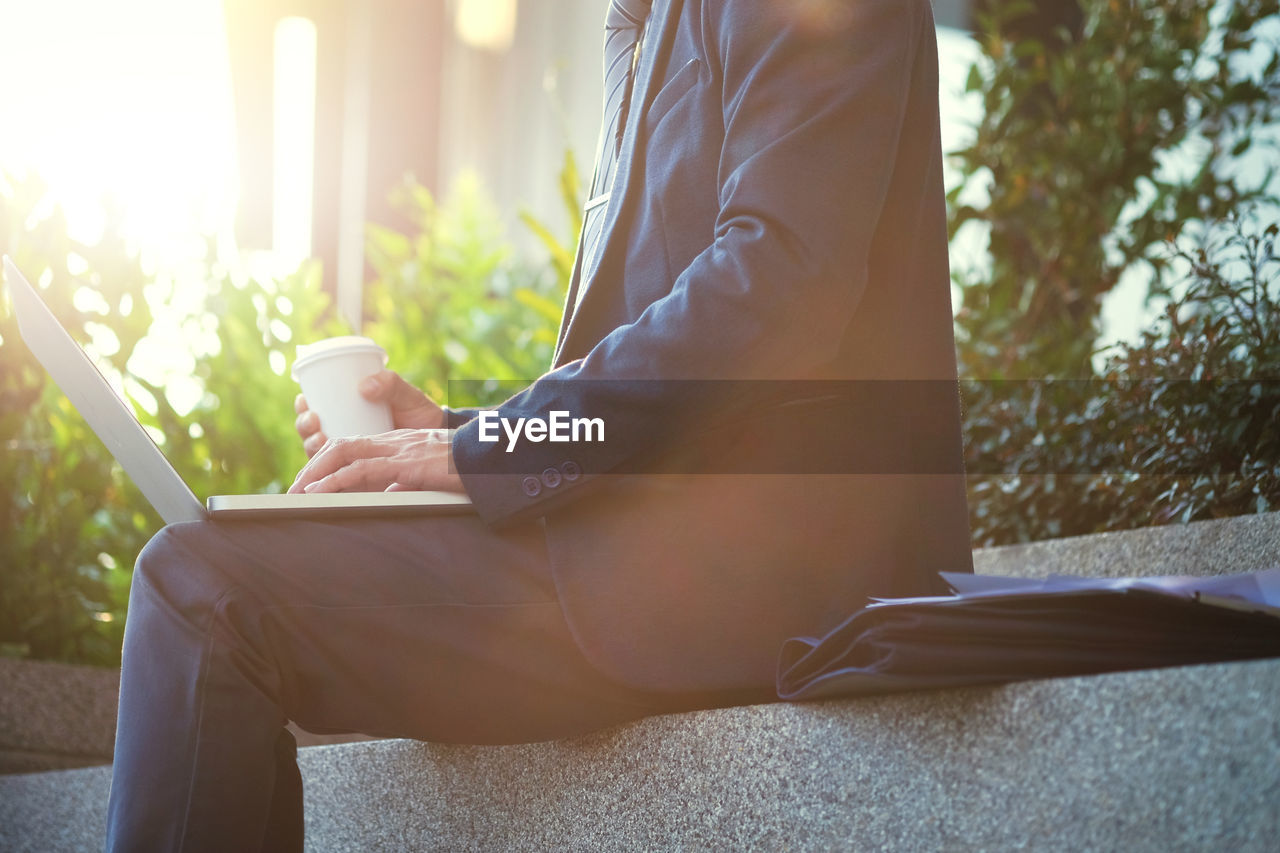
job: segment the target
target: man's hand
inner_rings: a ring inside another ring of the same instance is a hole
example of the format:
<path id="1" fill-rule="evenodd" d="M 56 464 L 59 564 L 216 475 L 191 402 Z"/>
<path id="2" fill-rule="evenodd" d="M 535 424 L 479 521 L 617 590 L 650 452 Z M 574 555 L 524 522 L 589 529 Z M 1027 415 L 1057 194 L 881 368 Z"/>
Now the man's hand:
<path id="1" fill-rule="evenodd" d="M 370 402 L 390 404 L 394 426 L 398 429 L 443 429 L 446 425 L 446 418 L 440 406 L 393 371 L 385 369 L 364 379 L 357 390 Z M 312 457 L 329 441 L 322 431 L 318 416 L 309 409 L 304 395 L 298 394 L 295 400 L 296 421 L 295 427 L 303 441 L 303 446 L 308 457 Z"/>
<path id="2" fill-rule="evenodd" d="M 450 440 L 453 432 L 445 429 L 401 429 L 377 435 L 337 439 L 326 442 L 299 473 L 288 493 L 425 490 L 465 491 L 462 482 L 452 465 Z"/>

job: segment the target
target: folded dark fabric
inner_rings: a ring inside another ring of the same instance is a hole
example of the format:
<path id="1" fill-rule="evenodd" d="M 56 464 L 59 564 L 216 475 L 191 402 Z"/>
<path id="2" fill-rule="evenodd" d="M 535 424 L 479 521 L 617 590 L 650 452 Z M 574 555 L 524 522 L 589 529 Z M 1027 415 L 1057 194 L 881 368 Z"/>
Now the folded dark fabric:
<path id="1" fill-rule="evenodd" d="M 1240 601 L 1227 602 L 1139 587 L 1066 589 L 887 601 L 863 608 L 821 639 L 793 638 L 782 646 L 776 688 L 781 699 L 796 700 L 920 689 L 1280 656 L 1280 619 L 1273 609 Z"/>

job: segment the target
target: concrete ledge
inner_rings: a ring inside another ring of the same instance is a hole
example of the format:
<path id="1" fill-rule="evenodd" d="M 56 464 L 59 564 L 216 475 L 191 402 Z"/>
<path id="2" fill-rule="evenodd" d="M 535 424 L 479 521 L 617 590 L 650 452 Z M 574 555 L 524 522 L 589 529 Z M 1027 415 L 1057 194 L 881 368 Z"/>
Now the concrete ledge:
<path id="1" fill-rule="evenodd" d="M 993 548 L 974 550 L 975 572 L 1011 576 L 1042 577 L 1054 573 L 1102 577 L 1173 575 L 1205 576 L 1256 571 L 1280 566 L 1280 512 L 1106 533 Z"/>
<path id="2" fill-rule="evenodd" d="M 112 758 L 120 677 L 119 670 L 49 662 L 0 658 L 0 769 L 0 775 L 26 773 L 110 764 Z M 358 734 L 318 735 L 290 725 L 300 747 L 373 740 L 367 736 Z"/>
<path id="3" fill-rule="evenodd" d="M 119 681 L 119 670 L 0 658 L 0 763 L 0 774 L 108 764 L 112 755 Z"/>
<path id="4" fill-rule="evenodd" d="M 317 851 L 743 849 L 846 850 L 1075 849 L 1271 851 L 1280 828 L 1280 724 L 1280 660 L 1021 683 L 1007 686 L 792 705 L 753 706 L 655 718 L 571 741 L 508 747 L 465 747 L 398 741 L 308 748 L 299 755 L 307 793 L 308 849 Z M 0 848 L 16 851 L 99 850 L 109 779 L 107 767 L 0 779 Z"/>
<path id="5" fill-rule="evenodd" d="M 1280 659 L 795 705 L 767 705 L 659 717 L 571 741 L 508 747 L 464 747 L 397 741 L 307 748 L 299 754 L 307 791 L 308 848 L 319 851 L 737 849 L 977 849 L 1272 850 L 1280 827 Z M 980 551 L 974 555 L 979 571 L 1033 576 L 1060 570 L 1101 575 L 1210 574 L 1262 569 L 1280 563 L 1280 514 Z M 99 850 L 108 779 L 106 768 L 0 778 L 0 850 Z"/>
<path id="6" fill-rule="evenodd" d="M 1000 688 L 724 710 L 654 719 L 578 741 L 513 748 L 466 748 L 394 742 L 354 751 L 344 747 L 318 748 L 307 756 L 309 834 L 319 849 L 333 851 L 420 849 L 532 850 L 743 849 L 774 850 L 1120 849 L 1129 850 L 1271 850 L 1280 830 L 1280 729 L 1274 711 L 1280 701 L 1280 662 L 1269 661 L 1019 684 Z"/>

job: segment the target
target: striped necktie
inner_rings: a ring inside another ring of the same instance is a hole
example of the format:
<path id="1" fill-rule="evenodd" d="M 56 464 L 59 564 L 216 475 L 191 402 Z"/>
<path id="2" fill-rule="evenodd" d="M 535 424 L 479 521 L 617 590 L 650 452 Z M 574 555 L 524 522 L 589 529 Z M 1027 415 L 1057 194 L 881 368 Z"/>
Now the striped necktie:
<path id="1" fill-rule="evenodd" d="M 614 178 L 632 90 L 634 65 L 641 34 L 653 0 L 611 0 L 605 21 L 604 68 L 604 110 L 598 154 L 581 239 L 584 248 L 583 269 L 589 269 L 603 231 L 604 213 L 608 206 L 609 194 Z M 579 282 L 577 300 L 581 299 L 584 282 Z"/>

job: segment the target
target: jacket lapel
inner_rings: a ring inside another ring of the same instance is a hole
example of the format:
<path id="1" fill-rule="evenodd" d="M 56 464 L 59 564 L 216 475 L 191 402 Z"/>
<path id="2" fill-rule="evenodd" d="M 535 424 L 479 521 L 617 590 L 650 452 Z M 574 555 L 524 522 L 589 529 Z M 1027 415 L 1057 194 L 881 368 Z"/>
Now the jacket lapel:
<path id="1" fill-rule="evenodd" d="M 656 68 L 664 63 L 673 42 L 683 0 L 654 0 L 635 73 L 629 118 L 624 129 L 611 199 L 607 207 L 601 235 L 601 246 L 594 259 L 585 259 L 580 239 L 553 364 L 559 367 L 565 345 L 587 302 L 592 300 L 592 290 L 605 283 L 594 281 L 602 259 L 614 248 L 613 244 L 626 229 L 618 229 L 617 224 L 634 191 L 633 187 L 642 157 L 643 146 L 638 144 L 639 127 L 651 104 L 654 93 L 652 85 Z M 578 289 L 585 289 L 580 299 L 576 296 Z"/>

